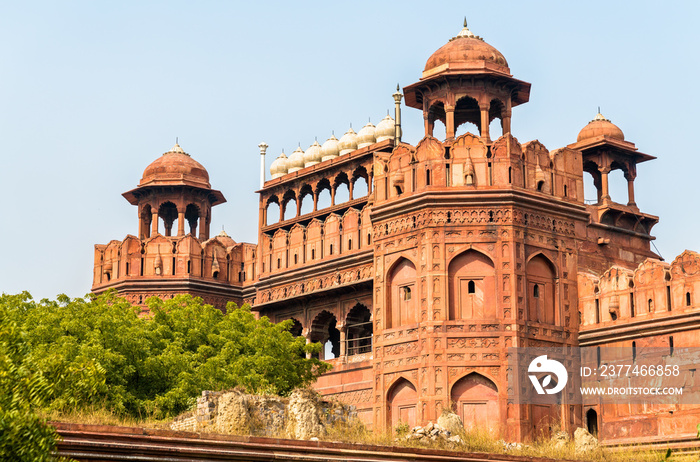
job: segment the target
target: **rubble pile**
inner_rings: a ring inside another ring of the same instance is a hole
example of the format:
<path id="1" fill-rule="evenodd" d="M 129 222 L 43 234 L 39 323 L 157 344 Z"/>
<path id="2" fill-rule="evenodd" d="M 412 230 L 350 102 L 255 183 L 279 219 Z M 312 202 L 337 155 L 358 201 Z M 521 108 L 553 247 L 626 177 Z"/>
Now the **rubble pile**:
<path id="1" fill-rule="evenodd" d="M 425 427 L 417 426 L 411 429 L 403 438 L 407 441 L 413 440 L 421 443 L 426 444 L 440 440 L 453 444 L 462 444 L 463 442 L 462 438 L 458 435 L 453 435 L 451 431 L 439 425 L 432 422 L 429 422 Z"/>

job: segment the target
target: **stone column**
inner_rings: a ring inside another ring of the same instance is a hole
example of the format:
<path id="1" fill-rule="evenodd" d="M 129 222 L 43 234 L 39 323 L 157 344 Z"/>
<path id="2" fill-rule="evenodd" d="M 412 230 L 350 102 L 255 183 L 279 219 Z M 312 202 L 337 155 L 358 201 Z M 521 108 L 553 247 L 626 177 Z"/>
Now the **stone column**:
<path id="1" fill-rule="evenodd" d="M 489 114 L 490 104 L 488 103 L 484 105 L 480 104 L 479 106 L 481 114 L 481 132 L 480 130 L 482 140 L 486 141 L 490 141 L 489 128 Z"/>
<path id="2" fill-rule="evenodd" d="M 628 206 L 636 206 L 634 188 L 634 176 L 633 176 L 629 174 L 625 174 L 625 178 L 627 179 L 628 185 L 627 183 L 628 189 Z"/>
<path id="3" fill-rule="evenodd" d="M 184 236 L 185 232 L 185 213 L 181 211 L 179 212 L 178 213 L 178 228 L 177 235 L 180 236 Z"/>
<path id="4" fill-rule="evenodd" d="M 433 136 L 434 128 L 434 121 L 430 121 L 427 113 L 424 114 L 424 119 L 425 135 L 428 136 Z"/>
<path id="5" fill-rule="evenodd" d="M 604 168 L 600 168 L 599 170 L 601 174 L 602 190 L 602 196 L 601 198 L 603 202 L 612 200 L 609 194 L 609 190 L 608 175 L 611 170 L 608 166 Z"/>
<path id="6" fill-rule="evenodd" d="M 345 357 L 347 354 L 346 335 L 347 331 L 347 327 L 345 324 L 338 326 L 335 326 L 338 328 L 340 335 L 340 352 L 339 357 Z"/>
<path id="7" fill-rule="evenodd" d="M 455 106 L 445 106 L 446 118 L 446 139 L 453 139 L 455 135 L 455 125 L 454 114 Z"/>
<path id="8" fill-rule="evenodd" d="M 152 212 L 152 223 L 151 221 L 152 226 L 152 230 L 151 235 L 154 235 L 158 233 L 158 213 L 157 209 L 153 209 Z"/>

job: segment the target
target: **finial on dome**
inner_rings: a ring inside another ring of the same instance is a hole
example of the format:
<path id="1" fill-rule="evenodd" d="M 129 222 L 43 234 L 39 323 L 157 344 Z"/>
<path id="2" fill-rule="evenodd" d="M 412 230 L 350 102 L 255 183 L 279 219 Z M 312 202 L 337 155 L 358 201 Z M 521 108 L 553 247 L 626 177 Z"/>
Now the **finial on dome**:
<path id="1" fill-rule="evenodd" d="M 483 39 L 482 38 L 477 36 L 470 31 L 467 26 L 467 21 L 465 15 L 463 28 L 457 35 L 457 36 L 450 40 L 450 41 L 457 38 L 475 38 L 483 41 Z"/>

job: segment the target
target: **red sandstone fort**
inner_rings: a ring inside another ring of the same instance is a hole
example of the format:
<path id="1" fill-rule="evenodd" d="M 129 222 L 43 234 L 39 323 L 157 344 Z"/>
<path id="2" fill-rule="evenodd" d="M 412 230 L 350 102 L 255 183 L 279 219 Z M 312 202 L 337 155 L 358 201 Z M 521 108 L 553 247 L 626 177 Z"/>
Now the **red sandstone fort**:
<path id="1" fill-rule="evenodd" d="M 275 322 L 294 319 L 293 333 L 326 345 L 320 357 L 335 366 L 315 384 L 319 392 L 357 406 L 359 416 L 372 427 L 385 429 L 403 421 L 412 426 L 437 419 L 444 407 L 452 406 L 467 426 L 480 424 L 518 441 L 550 430 L 554 424 L 570 431 L 584 425 L 608 442 L 694 439 L 700 410 L 688 405 L 603 405 L 594 399 L 581 405 L 536 406 L 516 404 L 507 399 L 507 348 L 534 346 L 700 347 L 700 315 L 695 290 L 700 282 L 700 254 L 686 251 L 669 264 L 649 249 L 658 217 L 641 212 L 634 198 L 635 165 L 655 158 L 639 151 L 617 126 L 598 114 L 568 146 L 550 150 L 537 141 L 522 143 L 511 135 L 511 108 L 529 101 L 530 84 L 513 78 L 504 56 L 465 26 L 463 30 L 429 57 L 419 81 L 395 93 L 396 116 L 311 146 L 274 160 L 269 181 L 260 176 L 258 244 L 238 243 L 223 232 L 210 236 L 211 208 L 226 201 L 222 193 L 211 187 L 206 169 L 176 145 L 148 166 L 138 186 L 123 196 L 138 209 L 138 235 L 95 247 L 93 291 L 98 293 L 113 288 L 133 303 L 143 305 L 147 297 L 190 293 L 224 310 L 227 302 L 243 303 Z M 422 110 L 426 134 L 416 147 L 401 141 L 400 104 L 403 97 L 406 106 Z M 620 169 L 628 183 L 628 202 L 615 203 L 609 195 L 608 174 Z M 585 203 L 583 173 L 592 175 L 598 201 Z M 432 137 L 437 120 L 445 125 L 445 140 Z M 488 131 L 492 120 L 499 119 L 502 133 L 498 138 Z M 260 144 L 263 163 L 267 145 Z"/>

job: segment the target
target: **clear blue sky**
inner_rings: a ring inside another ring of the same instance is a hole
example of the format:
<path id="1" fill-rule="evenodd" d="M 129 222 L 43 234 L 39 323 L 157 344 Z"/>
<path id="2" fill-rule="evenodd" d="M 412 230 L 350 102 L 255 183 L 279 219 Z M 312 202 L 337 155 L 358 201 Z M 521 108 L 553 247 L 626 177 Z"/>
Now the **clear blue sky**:
<path id="1" fill-rule="evenodd" d="M 697 90 L 700 2 L 615 2 L 607 1 L 471 2 L 387 2 L 335 2 L 133 1 L 111 2 L 79 1 L 49 2 L 22 1 L 0 5 L 0 157 L 2 161 L 0 237 L 0 292 L 13 293 L 28 289 L 36 298 L 86 294 L 91 284 L 94 245 L 137 233 L 137 210 L 120 196 L 137 184 L 145 167 L 179 140 L 182 147 L 208 169 L 213 187 L 222 191 L 229 201 L 214 209 L 212 230 L 223 227 L 237 241 L 256 242 L 259 155 L 257 145 L 262 139 L 269 144 L 268 166 L 283 148 L 289 154 L 300 143 L 304 149 L 317 137 L 322 143 L 332 131 L 341 136 L 351 123 L 358 130 L 369 118 L 376 124 L 394 104 L 391 97 L 397 82 L 403 86 L 417 81 L 429 55 L 459 32 L 465 14 L 471 30 L 505 54 L 514 77 L 532 83 L 531 102 L 513 110 L 513 133 L 522 143 L 537 138 L 551 150 L 573 142 L 579 130 L 595 116 L 597 105 L 641 151 L 659 158 L 639 167 L 636 188 L 639 208 L 662 218 L 654 230 L 661 255 L 669 261 L 686 248 L 700 250 L 696 136 L 700 96 Z M 422 135 L 422 113 L 404 108 L 404 139 L 415 144 Z M 623 180 L 613 190 L 613 200 L 626 201 Z"/>

